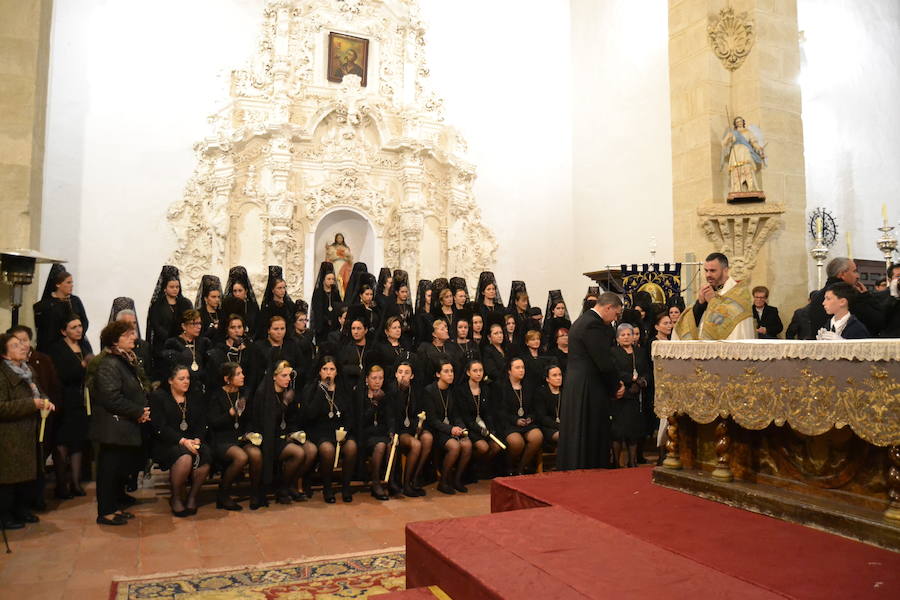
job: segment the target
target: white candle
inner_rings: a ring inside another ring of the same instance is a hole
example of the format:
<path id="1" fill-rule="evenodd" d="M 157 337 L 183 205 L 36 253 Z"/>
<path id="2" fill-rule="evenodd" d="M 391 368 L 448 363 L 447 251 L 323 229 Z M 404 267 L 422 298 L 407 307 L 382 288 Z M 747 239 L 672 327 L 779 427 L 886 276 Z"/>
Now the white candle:
<path id="1" fill-rule="evenodd" d="M 882 211 L 883 223 L 885 227 L 888 225 L 888 214 L 887 210 L 886 203 L 882 203 Z"/>
<path id="2" fill-rule="evenodd" d="M 851 259 L 853 258 L 852 245 L 852 236 L 851 231 L 848 230 L 846 235 L 847 253 L 847 257 Z"/>

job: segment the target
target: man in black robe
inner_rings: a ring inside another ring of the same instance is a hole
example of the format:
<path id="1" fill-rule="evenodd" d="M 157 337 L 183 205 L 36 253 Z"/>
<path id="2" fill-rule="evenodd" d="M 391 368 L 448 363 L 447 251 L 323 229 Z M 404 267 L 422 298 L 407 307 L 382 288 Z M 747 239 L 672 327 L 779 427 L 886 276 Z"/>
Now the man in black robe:
<path id="1" fill-rule="evenodd" d="M 561 421 L 557 460 L 558 469 L 565 470 L 604 467 L 609 467 L 610 429 L 610 401 L 612 397 L 620 398 L 624 392 L 624 385 L 618 380 L 611 352 L 616 335 L 610 324 L 617 318 L 622 302 L 615 293 L 606 292 L 600 294 L 595 305 L 580 316 L 569 331 L 569 355 L 567 372 L 561 400 Z"/>

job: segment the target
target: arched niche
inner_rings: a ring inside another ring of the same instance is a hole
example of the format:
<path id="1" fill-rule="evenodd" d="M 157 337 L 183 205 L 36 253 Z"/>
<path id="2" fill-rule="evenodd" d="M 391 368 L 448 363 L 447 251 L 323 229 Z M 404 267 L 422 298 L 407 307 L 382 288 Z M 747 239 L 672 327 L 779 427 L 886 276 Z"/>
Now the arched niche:
<path id="1" fill-rule="evenodd" d="M 336 233 L 342 233 L 351 251 L 354 262 L 364 262 L 368 267 L 369 272 L 376 272 L 383 264 L 383 240 L 379 238 L 370 221 L 360 212 L 351 208 L 337 208 L 327 213 L 311 228 L 306 246 L 307 256 L 307 273 L 308 289 L 312 290 L 319 264 L 325 259 L 325 245 L 334 242 Z"/>

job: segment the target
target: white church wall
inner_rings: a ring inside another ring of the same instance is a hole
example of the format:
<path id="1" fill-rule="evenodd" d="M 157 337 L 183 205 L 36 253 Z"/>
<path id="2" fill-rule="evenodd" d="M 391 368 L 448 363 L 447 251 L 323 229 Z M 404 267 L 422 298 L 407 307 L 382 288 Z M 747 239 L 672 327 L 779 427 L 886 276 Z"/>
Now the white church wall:
<path id="1" fill-rule="evenodd" d="M 828 258 L 847 255 L 847 232 L 852 235 L 852 252 L 855 258 L 881 260 L 882 256 L 875 245 L 882 222 L 882 205 L 887 204 L 891 226 L 900 225 L 900 203 L 896 199 L 900 184 L 900 145 L 892 134 L 900 86 L 900 3 L 888 0 L 798 0 L 798 18 L 801 37 L 802 64 L 801 79 L 807 202 L 808 210 L 822 206 L 834 214 L 840 234 Z M 810 281 L 815 283 L 815 270 L 810 260 Z"/>

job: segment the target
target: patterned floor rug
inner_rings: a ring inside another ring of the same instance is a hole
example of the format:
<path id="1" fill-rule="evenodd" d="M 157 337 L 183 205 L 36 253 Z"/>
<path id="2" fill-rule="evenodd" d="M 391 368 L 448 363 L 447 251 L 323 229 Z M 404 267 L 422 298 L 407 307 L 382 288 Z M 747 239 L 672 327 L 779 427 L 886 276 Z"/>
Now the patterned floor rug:
<path id="1" fill-rule="evenodd" d="M 372 553 L 324 557 L 312 560 L 209 571 L 198 571 L 114 580 L 111 586 L 110 600 L 325 600 L 366 598 L 370 595 L 405 589 L 405 556 L 402 548 L 392 548 Z"/>

